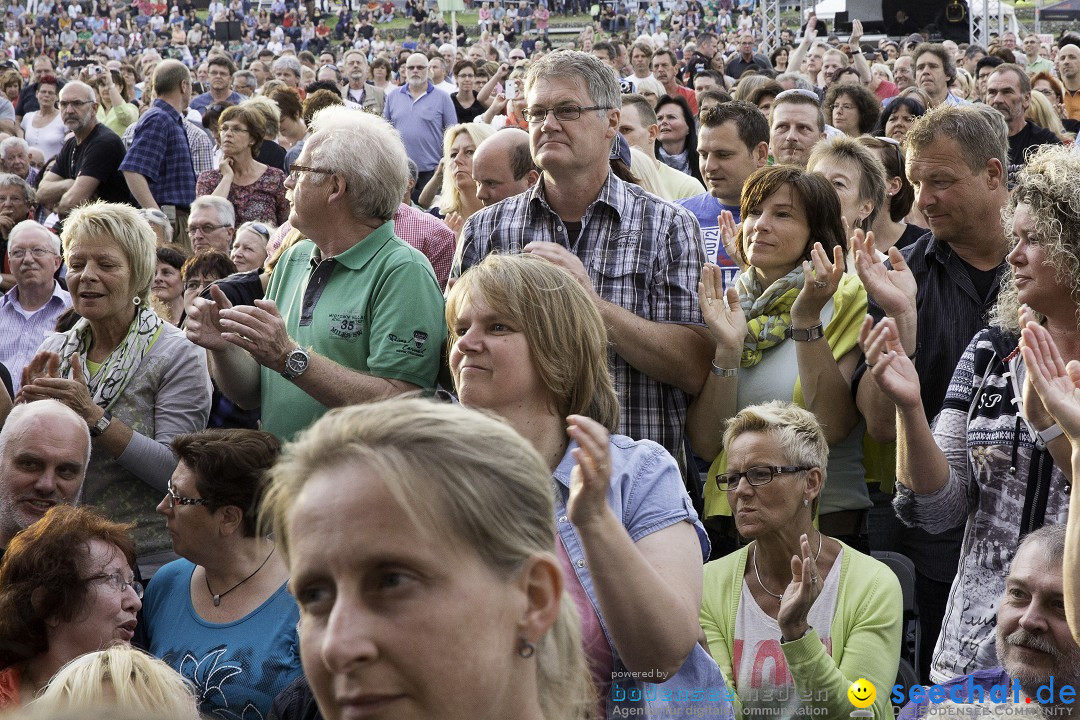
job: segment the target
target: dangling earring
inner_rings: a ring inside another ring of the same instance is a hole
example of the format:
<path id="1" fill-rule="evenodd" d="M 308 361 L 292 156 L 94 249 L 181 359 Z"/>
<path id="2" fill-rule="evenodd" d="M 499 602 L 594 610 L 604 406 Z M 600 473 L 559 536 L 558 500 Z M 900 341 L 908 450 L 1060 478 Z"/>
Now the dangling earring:
<path id="1" fill-rule="evenodd" d="M 535 654 L 536 646 L 526 638 L 522 637 L 519 642 L 519 646 L 517 651 L 519 656 L 523 658 L 530 658 Z"/>
<path id="2" fill-rule="evenodd" d="M 139 296 L 135 296 L 132 300 L 133 305 L 137 307 L 141 305 L 142 300 Z"/>
<path id="3" fill-rule="evenodd" d="M 810 502 L 809 500 L 804 498 L 803 501 L 803 505 L 804 507 L 808 507 L 810 506 Z"/>

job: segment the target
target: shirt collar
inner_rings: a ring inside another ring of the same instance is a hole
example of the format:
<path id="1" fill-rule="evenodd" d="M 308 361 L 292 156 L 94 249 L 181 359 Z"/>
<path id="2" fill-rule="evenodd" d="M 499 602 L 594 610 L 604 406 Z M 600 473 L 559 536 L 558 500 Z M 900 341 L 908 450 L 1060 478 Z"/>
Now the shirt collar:
<path id="1" fill-rule="evenodd" d="M 626 183 L 615 176 L 613 172 L 609 169 L 608 177 L 594 201 L 590 204 L 586 214 L 598 203 L 603 203 L 611 207 L 620 218 L 629 199 Z M 544 188 L 545 178 L 542 174 L 540 180 L 529 191 L 529 204 L 538 203 L 551 214 L 556 214 L 547 203 Z"/>
<path id="2" fill-rule="evenodd" d="M 401 86 L 400 93 L 411 97 L 411 92 L 410 94 L 408 83 L 406 83 Z M 425 91 L 425 95 L 430 93 L 436 88 L 430 80 L 427 83 L 427 90 Z"/>
<path id="3" fill-rule="evenodd" d="M 17 284 L 10 289 L 10 290 L 3 294 L 3 304 L 9 304 L 13 302 L 17 302 L 19 294 L 18 292 L 19 288 Z M 59 298 L 66 303 L 66 299 L 63 297 L 66 293 L 54 278 L 52 295 L 46 305 L 52 302 L 52 299 Z M 22 307 L 20 301 L 19 306 Z"/>
<path id="4" fill-rule="evenodd" d="M 182 122 L 183 116 L 172 106 L 159 98 L 155 98 L 153 106 L 164 111 L 172 117 Z"/>
<path id="5" fill-rule="evenodd" d="M 389 242 L 394 238 L 394 224 L 392 219 L 384 223 L 374 230 L 370 234 L 347 250 L 337 255 L 332 259 L 351 270 L 360 270 Z M 321 252 L 317 246 L 312 246 L 309 261 L 312 267 L 317 267 L 323 258 Z"/>

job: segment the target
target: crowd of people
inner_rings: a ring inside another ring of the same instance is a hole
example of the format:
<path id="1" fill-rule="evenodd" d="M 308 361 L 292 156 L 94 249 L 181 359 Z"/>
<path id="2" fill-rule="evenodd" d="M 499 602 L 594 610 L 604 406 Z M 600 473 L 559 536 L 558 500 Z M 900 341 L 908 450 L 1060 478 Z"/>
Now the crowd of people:
<path id="1" fill-rule="evenodd" d="M 453 30 L 424 2 L 262 7 L 214 0 L 206 14 L 185 6 L 32 3 L 6 11 L 4 45 L 11 68 L 0 75 L 0 704 L 25 718 L 82 716 L 307 720 L 361 717 L 562 720 L 640 716 L 924 717 L 962 705 L 1045 718 L 1071 714 L 1074 695 L 1041 690 L 1080 685 L 1080 532 L 1070 520 L 1072 475 L 1080 463 L 1080 151 L 1080 36 L 1003 35 L 987 47 L 911 33 L 867 43 L 858 19 L 843 42 L 813 16 L 767 51 L 750 4 L 474 2 L 479 26 Z M 589 12 L 589 26 L 556 48 L 553 15 Z M 410 21 L 400 39 L 380 27 L 403 15 Z M 864 704 L 848 691 L 863 682 L 878 689 Z M 945 686 L 937 701 L 914 685 Z M 1017 688 L 1000 702 L 991 688 Z"/>

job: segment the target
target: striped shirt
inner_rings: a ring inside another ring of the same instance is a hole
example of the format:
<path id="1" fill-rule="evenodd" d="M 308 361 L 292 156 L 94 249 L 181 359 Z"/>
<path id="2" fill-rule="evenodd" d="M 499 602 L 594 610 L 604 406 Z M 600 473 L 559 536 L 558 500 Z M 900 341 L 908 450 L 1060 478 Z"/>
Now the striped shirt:
<path id="1" fill-rule="evenodd" d="M 698 223 L 692 214 L 610 174 L 582 219 L 580 237 L 570 240 L 566 226 L 545 200 L 543 179 L 529 190 L 472 215 L 463 228 L 461 257 L 452 275 L 457 276 L 492 252 L 518 252 L 531 241 L 557 242 L 579 256 L 600 297 L 652 322 L 704 325 L 697 298 L 697 283 L 706 260 Z M 653 440 L 677 457 L 683 457 L 683 430 L 688 402 L 687 394 L 675 387 L 660 382 L 631 367 L 627 361 L 609 349 L 609 361 L 621 407 L 620 432 L 637 440 Z"/>
<path id="2" fill-rule="evenodd" d="M 13 389 L 17 393 L 21 385 L 22 371 L 34 356 L 45 338 L 53 334 L 57 317 L 71 304 L 71 295 L 54 280 L 52 297 L 41 307 L 33 311 L 26 311 L 18 302 L 18 285 L 0 297 L 0 361 L 11 373 Z"/>

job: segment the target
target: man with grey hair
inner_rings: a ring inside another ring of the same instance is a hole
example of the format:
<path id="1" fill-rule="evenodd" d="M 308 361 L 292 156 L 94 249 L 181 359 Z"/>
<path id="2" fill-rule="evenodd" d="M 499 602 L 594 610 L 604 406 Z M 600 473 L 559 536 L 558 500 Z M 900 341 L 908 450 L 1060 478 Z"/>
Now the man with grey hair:
<path id="1" fill-rule="evenodd" d="M 40 204 L 52 207 L 60 217 L 64 217 L 74 208 L 95 198 L 111 202 L 131 204 L 132 200 L 127 184 L 119 168 L 126 154 L 125 146 L 118 135 L 97 119 L 97 95 L 90 86 L 77 80 L 67 84 L 60 92 L 60 112 L 62 120 L 73 136 L 65 142 L 52 168 L 46 172 L 38 187 L 37 200 Z"/>
<path id="2" fill-rule="evenodd" d="M 191 238 L 193 249 L 196 254 L 211 250 L 229 254 L 235 234 L 235 209 L 228 199 L 212 195 L 205 195 L 197 198 L 192 205 L 188 226 L 188 231 Z"/>
<path id="3" fill-rule="evenodd" d="M 235 93 L 246 98 L 252 97 L 255 93 L 258 87 L 258 82 L 254 73 L 250 70 L 239 70 L 233 75 L 232 88 Z"/>
<path id="4" fill-rule="evenodd" d="M 32 182 L 31 173 L 32 169 L 29 160 L 30 147 L 24 139 L 19 137 L 9 137 L 0 142 L 0 172 L 10 173 L 16 175 L 29 183 Z"/>
<path id="5" fill-rule="evenodd" d="M 476 213 L 466 222 L 462 234 L 462 256 L 454 274 L 458 275 L 492 252 L 531 252 L 567 269 L 590 295 L 608 327 L 614 380 L 621 404 L 621 432 L 634 438 L 655 440 L 685 463 L 683 432 L 689 396 L 701 391 L 714 349 L 705 329 L 696 293 L 701 267 L 706 261 L 696 219 L 686 210 L 663 201 L 613 175 L 608 162 L 619 125 L 622 101 L 618 78 L 604 63 L 591 54 L 572 51 L 548 54 L 531 65 L 525 78 L 526 109 L 533 159 L 542 171 L 541 180 L 530 190 Z"/>
<path id="6" fill-rule="evenodd" d="M 302 69 L 300 62 L 295 56 L 289 55 L 284 55 L 273 62 L 273 74 L 274 78 L 285 83 L 288 87 L 299 90 L 300 83 L 301 79 Z"/>
<path id="7" fill-rule="evenodd" d="M 6 250 L 11 231 L 20 222 L 29 219 L 35 197 L 33 189 L 21 178 L 13 174 L 3 172 L 0 176 L 0 252 L 2 252 L 2 274 L 0 274 L 0 291 L 6 292 L 15 286 L 15 278 L 11 272 Z"/>
<path id="8" fill-rule="evenodd" d="M 972 717 L 983 714 L 996 715 L 1010 714 L 1035 718 L 1071 717 L 1077 687 L 1080 683 L 1080 648 L 1071 635 L 1064 610 L 1064 562 L 1066 538 L 1065 525 L 1046 525 L 1024 536 L 1010 564 L 996 612 L 995 645 L 998 666 L 951 678 L 942 683 L 944 702 L 931 700 L 926 692 L 905 706 L 899 717 L 903 720 L 937 716 Z M 1019 705 L 1006 714 L 1010 702 Z M 1014 693 L 1014 680 L 1021 692 Z M 980 713 L 973 706 L 989 709 Z"/>
<path id="9" fill-rule="evenodd" d="M 344 73 L 347 83 L 342 89 L 342 94 L 347 106 L 360 108 L 382 116 L 385 104 L 385 94 L 383 90 L 368 83 L 369 67 L 367 60 L 363 52 L 358 50 L 351 50 L 346 52 L 343 59 Z"/>
<path id="10" fill-rule="evenodd" d="M 414 202 L 433 175 L 442 157 L 442 144 L 445 131 L 457 122 L 457 114 L 449 94 L 437 88 L 429 79 L 429 61 L 426 55 L 414 52 L 407 59 L 404 67 L 406 83 L 386 96 L 383 116 L 400 132 L 408 157 L 416 161 L 419 171 L 418 179 L 413 194 Z"/>
<path id="11" fill-rule="evenodd" d="M 51 508 L 59 504 L 76 502 L 81 490 L 90 457 L 91 445 L 89 429 L 85 420 L 61 402 L 49 399 L 16 406 L 7 416 L 0 434 L 0 554 L 13 537 L 36 522 Z"/>
<path id="12" fill-rule="evenodd" d="M 13 228 L 9 236 L 7 250 L 7 260 L 16 285 L 0 298 L 0 362 L 11 372 L 13 391 L 18 393 L 23 368 L 28 364 L 45 338 L 54 332 L 57 317 L 71 305 L 71 295 L 53 278 L 61 264 L 59 238 L 42 225 L 32 220 L 24 220 Z"/>
<path id="13" fill-rule="evenodd" d="M 1025 116 L 1031 101 L 1031 83 L 1025 70 L 1017 64 L 1005 63 L 996 67 L 987 80 L 986 91 L 986 103 L 1002 114 L 1009 129 L 1009 167 L 1010 173 L 1018 171 L 1025 164 L 1028 151 L 1045 144 L 1061 144 L 1061 140 L 1051 131 L 1034 124 Z"/>
<path id="14" fill-rule="evenodd" d="M 307 238 L 287 249 L 278 261 L 264 301 L 234 309 L 219 288 L 211 286 L 211 299 L 198 298 L 190 309 L 186 327 L 188 339 L 208 349 L 212 374 L 221 392 L 242 408 L 261 407 L 263 429 L 287 440 L 319 418 L 329 408 L 368 402 L 435 385 L 446 330 L 442 292 L 426 257 L 395 236 L 393 218 L 406 189 L 406 153 L 399 135 L 380 117 L 342 107 L 331 107 L 315 115 L 312 132 L 286 182 L 293 199 L 290 223 Z"/>

